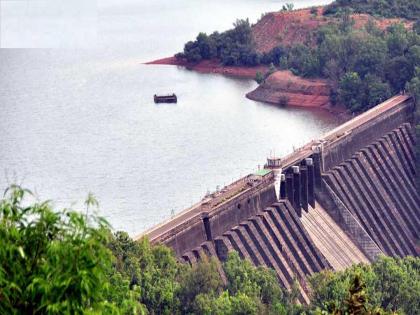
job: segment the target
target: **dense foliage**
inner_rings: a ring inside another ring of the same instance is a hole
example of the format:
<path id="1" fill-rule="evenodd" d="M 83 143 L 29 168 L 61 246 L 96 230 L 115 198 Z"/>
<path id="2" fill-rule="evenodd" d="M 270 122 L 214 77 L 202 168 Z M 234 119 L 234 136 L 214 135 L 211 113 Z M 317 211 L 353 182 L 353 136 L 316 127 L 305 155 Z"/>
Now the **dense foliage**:
<path id="1" fill-rule="evenodd" d="M 414 78 L 407 84 L 407 89 L 414 97 L 416 105 L 415 120 L 416 125 L 415 129 L 416 145 L 415 149 L 416 167 L 416 188 L 420 195 L 420 67 L 416 67 L 415 74 Z"/>
<path id="2" fill-rule="evenodd" d="M 214 258 L 202 261 L 192 267 L 178 263 L 169 249 L 163 246 L 151 246 L 147 239 L 136 242 L 130 239 L 126 233 L 118 232 L 110 243 L 110 247 L 117 259 L 115 265 L 116 271 L 124 277 L 130 279 L 131 285 L 137 285 L 141 293 L 139 297 L 140 302 L 145 306 L 150 314 L 265 314 L 274 313 L 278 314 L 277 310 L 284 310 L 293 313 L 296 308 L 291 302 L 294 296 L 283 291 L 278 284 L 276 276 L 272 270 L 260 267 L 256 268 L 247 261 L 241 260 L 237 253 L 232 253 L 226 263 L 222 266 Z M 222 267 L 227 278 L 228 282 L 224 284 L 218 269 Z"/>
<path id="3" fill-rule="evenodd" d="M 145 238 L 136 243 L 124 232 L 111 233 L 105 220 L 88 214 L 89 206 L 85 213 L 68 210 L 55 211 L 49 202 L 27 204 L 30 193 L 14 185 L 7 192 L 0 205 L 0 314 L 194 314 L 249 314 L 276 313 L 280 310 L 292 313 L 297 308 L 291 303 L 294 296 L 281 290 L 273 271 L 262 267 L 256 268 L 246 261 L 242 261 L 234 252 L 223 266 L 213 258 L 191 267 L 177 262 L 171 250 L 164 246 L 152 246 Z M 219 271 L 220 267 L 224 269 L 229 284 L 223 283 Z M 86 206 L 96 202 L 90 196 Z"/>
<path id="4" fill-rule="evenodd" d="M 0 203 L 0 314 L 117 314 L 140 313 L 141 306 L 122 279 L 112 279 L 119 284 L 118 292 L 108 277 L 114 272 L 111 268 L 112 255 L 106 246 L 108 236 L 107 224 L 103 219 L 68 210 L 54 211 L 48 202 L 36 203 L 26 207 L 23 198 L 29 192 L 13 185 L 7 192 L 6 197 Z M 112 301 L 106 298 L 111 296 L 116 298 Z"/>
<path id="5" fill-rule="evenodd" d="M 366 13 L 371 15 L 390 18 L 394 17 L 398 17 L 410 19 L 418 19 L 420 16 L 420 2 L 417 0 L 373 0 L 336 0 L 335 2 L 328 6 L 324 13 L 325 15 L 336 14 L 348 9 L 355 13 Z"/>
<path id="6" fill-rule="evenodd" d="M 237 20 L 233 29 L 221 33 L 215 32 L 210 35 L 201 32 L 197 37 L 195 41 L 190 41 L 185 44 L 184 51 L 185 52 L 175 55 L 180 58 L 185 58 L 191 62 L 196 62 L 207 59 L 217 58 L 225 65 L 231 65 L 235 66 L 240 65 L 246 65 L 253 66 L 259 64 L 259 57 L 255 50 L 252 37 L 251 27 L 248 20 Z"/>
<path id="7" fill-rule="evenodd" d="M 300 314 L 304 312 L 318 314 L 346 314 L 353 311 L 359 314 L 383 314 L 387 311 L 401 310 L 406 314 L 418 314 L 420 309 L 420 259 L 409 257 L 402 259 L 382 258 L 370 266 L 364 265 L 354 266 L 342 272 L 325 271 L 312 277 L 310 281 L 313 291 L 311 305 L 304 307 L 295 303 L 299 293 L 298 284 L 289 292 L 282 289 L 273 270 L 261 267 L 255 267 L 248 261 L 242 260 L 236 252 L 230 253 L 228 260 L 222 264 L 213 258 L 205 259 L 191 267 L 177 262 L 171 250 L 164 246 L 153 246 L 145 239 L 135 242 L 124 232 L 111 233 L 106 222 L 98 217 L 84 213 L 67 210 L 55 211 L 49 202 L 28 204 L 24 197 L 29 193 L 14 185 L 0 203 L 0 314 L 239 314 Z M 87 206 L 93 203 L 94 199 L 90 197 L 87 202 Z M 221 271 L 226 276 L 225 280 L 220 276 Z"/>
<path id="8" fill-rule="evenodd" d="M 364 304 L 367 310 L 375 310 L 382 309 L 389 312 L 393 312 L 400 311 L 407 315 L 420 313 L 420 258 L 407 257 L 403 259 L 396 259 L 388 257 L 382 257 L 370 265 L 355 265 L 341 272 L 324 271 L 315 275 L 310 278 L 311 287 L 313 287 L 312 308 L 326 310 L 332 313 L 336 311 L 345 309 L 355 278 L 360 278 L 364 283 L 363 289 L 365 293 L 366 300 Z"/>

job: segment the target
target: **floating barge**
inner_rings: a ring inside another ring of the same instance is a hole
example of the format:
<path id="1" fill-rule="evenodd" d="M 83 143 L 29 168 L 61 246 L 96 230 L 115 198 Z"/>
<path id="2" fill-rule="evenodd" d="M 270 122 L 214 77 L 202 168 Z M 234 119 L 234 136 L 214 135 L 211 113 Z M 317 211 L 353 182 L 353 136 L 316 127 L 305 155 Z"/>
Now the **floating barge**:
<path id="1" fill-rule="evenodd" d="M 154 97 L 154 102 L 157 103 L 177 103 L 177 96 L 175 94 L 169 95 L 164 95 L 160 96 L 155 94 Z"/>

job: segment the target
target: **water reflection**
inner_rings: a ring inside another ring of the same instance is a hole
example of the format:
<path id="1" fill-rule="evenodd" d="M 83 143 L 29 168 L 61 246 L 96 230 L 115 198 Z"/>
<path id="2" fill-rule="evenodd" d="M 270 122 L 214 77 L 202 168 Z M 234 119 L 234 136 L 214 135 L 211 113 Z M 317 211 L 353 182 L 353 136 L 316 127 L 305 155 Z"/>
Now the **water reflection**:
<path id="1" fill-rule="evenodd" d="M 0 124 L 0 172 L 0 187 L 5 187 L 10 181 L 23 180 L 25 186 L 37 192 L 41 199 L 53 199 L 60 205 L 68 206 L 77 201 L 83 201 L 89 191 L 93 192 L 101 202 L 102 213 L 115 227 L 135 234 L 170 216 L 172 208 L 178 211 L 198 201 L 208 190 L 212 190 L 252 171 L 274 150 L 278 155 L 289 153 L 293 147 L 305 143 L 337 125 L 335 117 L 325 113 L 296 109 L 285 109 L 248 100 L 243 96 L 255 87 L 256 83 L 250 80 L 238 80 L 214 74 L 203 75 L 181 68 L 166 66 L 145 66 L 140 63 L 176 51 L 182 43 L 200 30 L 218 29 L 242 14 L 251 13 L 255 19 L 259 14 L 282 4 L 272 1 L 221 2 L 181 1 L 171 4 L 175 10 L 168 10 L 155 21 L 147 14 L 151 7 L 146 2 L 130 0 L 120 1 L 101 2 L 100 31 L 100 45 L 84 49 L 0 49 L 0 109 L 2 113 Z M 153 94 L 176 92 L 180 100 L 176 105 L 153 104 Z M 221 11 L 220 21 L 213 19 L 206 12 L 206 8 Z M 146 9 L 127 12 L 124 2 L 136 7 L 144 5 Z M 171 20 L 176 15 L 179 26 L 174 29 Z M 149 46 L 150 34 L 159 34 Z M 168 36 L 166 32 L 170 27 L 173 36 Z M 192 12 L 201 12 L 198 17 Z"/>

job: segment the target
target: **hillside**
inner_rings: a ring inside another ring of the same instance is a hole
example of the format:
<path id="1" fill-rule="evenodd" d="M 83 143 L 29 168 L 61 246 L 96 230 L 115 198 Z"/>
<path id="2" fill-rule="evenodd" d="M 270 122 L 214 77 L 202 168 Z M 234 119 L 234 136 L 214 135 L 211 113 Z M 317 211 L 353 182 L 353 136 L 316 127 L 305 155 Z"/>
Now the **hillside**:
<path id="1" fill-rule="evenodd" d="M 264 14 L 256 24 L 251 25 L 248 20 L 238 20 L 234 23 L 233 28 L 221 33 L 217 32 L 210 34 L 200 33 L 195 40 L 186 43 L 183 51 L 170 58 L 156 60 L 151 64 L 172 64 L 184 66 L 195 71 L 210 73 L 217 73 L 255 79 L 261 85 L 247 96 L 254 100 L 290 106 L 319 107 L 341 104 L 351 112 L 360 112 L 372 107 L 393 95 L 400 93 L 413 78 L 420 59 L 420 29 L 419 22 L 405 19 L 407 12 L 400 14 L 392 8 L 387 8 L 388 15 L 381 16 L 379 8 L 371 9 L 373 16 L 362 10 L 353 10 L 343 5 L 343 10 L 338 10 L 334 5 L 296 10 L 285 10 Z M 358 6 L 364 1 L 357 1 Z"/>
<path id="2" fill-rule="evenodd" d="M 325 14 L 328 15 L 335 15 L 345 10 L 349 10 L 355 13 L 366 13 L 374 16 L 378 16 L 390 18 L 404 18 L 412 20 L 418 20 L 420 15 L 420 1 L 416 0 L 398 0 L 386 1 L 364 0 L 337 0 L 326 7 Z"/>
<path id="3" fill-rule="evenodd" d="M 334 23 L 339 23 L 339 19 L 333 16 L 324 16 L 324 7 L 317 7 L 291 11 L 282 11 L 265 14 L 256 24 L 252 26 L 252 33 L 256 48 L 259 53 L 266 53 L 276 47 L 281 45 L 286 46 L 292 46 L 297 44 L 308 43 L 315 45 L 316 36 L 314 32 L 322 26 Z M 355 22 L 354 28 L 362 29 L 371 19 L 379 29 L 384 30 L 390 25 L 401 22 L 408 28 L 412 27 L 414 22 L 398 18 L 384 18 L 374 17 L 368 14 L 351 14 L 350 16 Z"/>
<path id="4" fill-rule="evenodd" d="M 340 19 L 334 16 L 324 16 L 324 7 L 317 7 L 291 11 L 282 11 L 265 14 L 256 24 L 252 26 L 252 34 L 255 45 L 256 51 L 261 54 L 269 54 L 278 47 L 292 47 L 303 44 L 309 47 L 316 47 L 317 43 L 317 33 L 321 27 L 329 25 L 340 24 Z M 313 78 L 307 79 L 301 78 L 288 71 L 277 71 L 269 76 L 257 89 L 245 95 L 253 100 L 277 104 L 287 103 L 288 106 L 311 107 L 321 107 L 331 109 L 330 92 L 333 83 L 327 79 Z M 374 17 L 368 14 L 360 13 L 350 15 L 354 29 L 361 30 L 367 26 L 370 22 L 381 31 L 385 31 L 390 26 L 397 23 L 402 23 L 406 29 L 411 29 L 414 22 L 398 18 L 384 18 Z"/>

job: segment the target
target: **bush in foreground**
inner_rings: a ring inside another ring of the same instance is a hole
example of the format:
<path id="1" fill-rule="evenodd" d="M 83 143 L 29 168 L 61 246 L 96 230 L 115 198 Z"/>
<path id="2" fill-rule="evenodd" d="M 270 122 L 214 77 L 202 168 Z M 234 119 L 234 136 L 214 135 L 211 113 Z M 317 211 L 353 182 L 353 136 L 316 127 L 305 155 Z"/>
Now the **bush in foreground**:
<path id="1" fill-rule="evenodd" d="M 124 284 L 123 279 L 110 279 L 112 254 L 107 248 L 108 224 L 104 219 L 69 210 L 55 211 L 49 202 L 35 203 L 26 207 L 24 197 L 30 193 L 17 186 L 13 186 L 6 191 L 6 197 L 0 203 L 0 314 L 80 314 L 84 313 L 95 314 L 120 314 L 136 312 L 142 308 Z M 109 296 L 118 296 L 118 301 L 107 301 Z"/>

